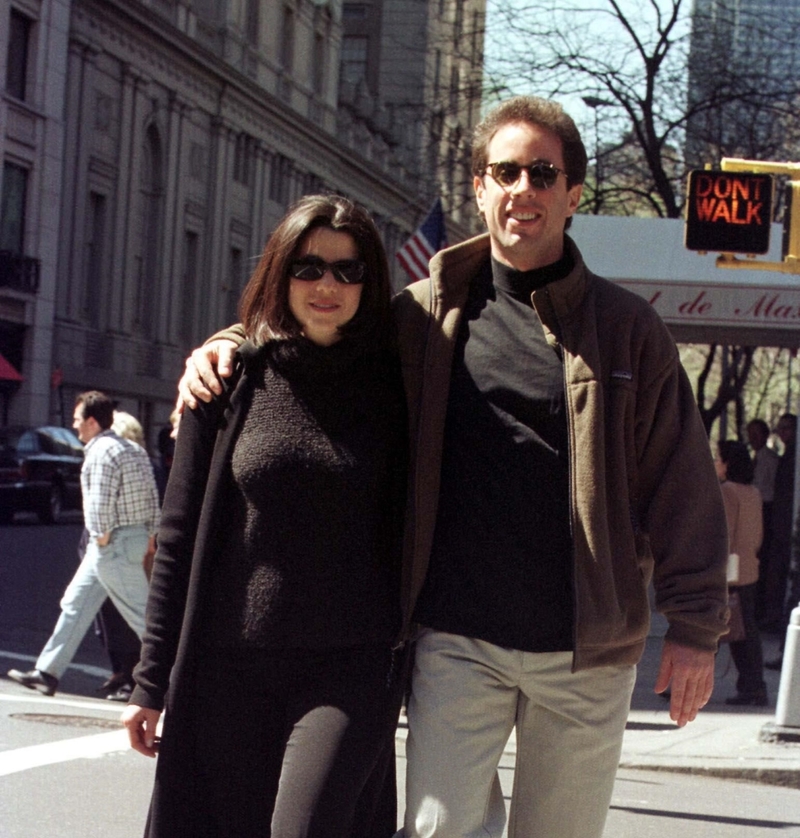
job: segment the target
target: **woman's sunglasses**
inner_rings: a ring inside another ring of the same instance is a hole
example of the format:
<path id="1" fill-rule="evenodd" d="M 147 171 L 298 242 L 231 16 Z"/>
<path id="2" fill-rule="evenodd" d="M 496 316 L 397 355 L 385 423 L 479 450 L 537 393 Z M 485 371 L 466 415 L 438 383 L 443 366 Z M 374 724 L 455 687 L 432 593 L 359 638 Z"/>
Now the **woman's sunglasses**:
<path id="1" fill-rule="evenodd" d="M 329 270 L 336 281 L 343 284 L 360 284 L 364 282 L 366 267 L 363 261 L 357 260 L 342 260 L 329 263 L 318 257 L 308 256 L 291 263 L 289 270 L 290 277 L 304 281 L 318 281 Z"/>
<path id="2" fill-rule="evenodd" d="M 530 183 L 534 188 L 547 190 L 552 188 L 555 184 L 559 174 L 567 175 L 563 170 L 547 162 L 535 162 L 529 165 L 523 165 L 510 161 L 502 161 L 487 164 L 487 169 L 492 178 L 500 185 L 504 187 L 514 186 L 519 180 L 523 170 L 527 172 Z"/>

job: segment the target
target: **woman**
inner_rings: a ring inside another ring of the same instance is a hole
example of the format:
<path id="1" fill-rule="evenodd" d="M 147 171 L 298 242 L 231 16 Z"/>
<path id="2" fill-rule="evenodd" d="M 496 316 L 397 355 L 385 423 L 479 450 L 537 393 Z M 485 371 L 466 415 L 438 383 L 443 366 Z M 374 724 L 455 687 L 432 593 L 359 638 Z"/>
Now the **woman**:
<path id="1" fill-rule="evenodd" d="M 371 817 L 380 797 L 360 794 L 381 787 L 374 767 L 393 769 L 392 747 L 402 688 L 398 657 L 390 647 L 399 627 L 399 547 L 405 477 L 405 401 L 392 336 L 388 266 L 377 230 L 363 209 L 338 196 L 310 196 L 293 206 L 270 238 L 242 298 L 240 311 L 248 340 L 241 346 L 235 381 L 221 398 L 183 415 L 163 510 L 141 659 L 135 673 L 136 686 L 123 719 L 134 749 L 159 759 L 147 830 L 149 838 L 168 836 L 374 836 L 393 833 L 394 823 L 376 827 Z M 156 740 L 156 722 L 167 704 L 162 742 Z"/>
<path id="2" fill-rule="evenodd" d="M 720 481 L 729 532 L 729 552 L 738 556 L 738 577 L 735 584 L 729 585 L 729 591 L 738 593 L 745 632 L 744 640 L 729 642 L 731 653 L 738 671 L 737 695 L 726 699 L 726 704 L 765 706 L 768 702 L 765 682 L 763 676 L 763 661 L 761 641 L 757 625 L 755 609 L 757 580 L 759 571 L 757 554 L 762 538 L 762 502 L 760 492 L 752 485 L 754 468 L 745 443 L 727 440 L 719 443 L 715 464 Z"/>

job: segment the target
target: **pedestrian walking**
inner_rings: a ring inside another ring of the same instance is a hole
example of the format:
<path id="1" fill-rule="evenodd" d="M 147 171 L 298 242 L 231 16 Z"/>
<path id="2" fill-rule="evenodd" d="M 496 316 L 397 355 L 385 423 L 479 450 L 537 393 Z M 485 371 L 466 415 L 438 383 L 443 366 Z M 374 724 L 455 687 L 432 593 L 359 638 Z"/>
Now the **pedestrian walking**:
<path id="1" fill-rule="evenodd" d="M 123 717 L 134 749 L 159 759 L 146 833 L 149 838 L 280 835 L 338 838 L 391 836 L 396 826 L 393 743 L 402 692 L 402 654 L 394 647 L 399 628 L 400 540 L 405 489 L 406 419 L 401 376 L 390 317 L 388 267 L 377 229 L 363 209 L 343 197 L 319 195 L 302 198 L 277 226 L 241 298 L 245 335 L 230 388 L 209 404 L 183 414 L 165 500 L 148 610 L 148 622 L 131 702 Z M 163 738 L 156 744 L 156 728 L 165 707 Z"/>

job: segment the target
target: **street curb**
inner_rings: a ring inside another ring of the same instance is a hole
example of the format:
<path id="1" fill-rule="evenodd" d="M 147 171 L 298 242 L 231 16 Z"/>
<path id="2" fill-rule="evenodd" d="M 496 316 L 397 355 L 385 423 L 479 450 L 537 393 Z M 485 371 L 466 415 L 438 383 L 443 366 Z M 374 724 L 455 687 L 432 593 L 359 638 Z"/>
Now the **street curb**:
<path id="1" fill-rule="evenodd" d="M 670 764 L 662 759 L 657 761 L 637 760 L 621 760 L 619 769 L 655 771 L 686 774 L 756 783 L 800 790 L 800 774 L 796 770 L 768 767 L 746 766 L 722 766 L 674 764 Z"/>

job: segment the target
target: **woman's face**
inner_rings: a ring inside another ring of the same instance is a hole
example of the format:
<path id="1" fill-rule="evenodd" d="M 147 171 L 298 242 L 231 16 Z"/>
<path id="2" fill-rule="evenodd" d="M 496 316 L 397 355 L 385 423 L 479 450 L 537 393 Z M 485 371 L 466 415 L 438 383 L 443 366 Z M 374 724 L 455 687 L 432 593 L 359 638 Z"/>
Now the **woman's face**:
<path id="1" fill-rule="evenodd" d="M 341 337 L 338 330 L 352 319 L 358 310 L 362 291 L 362 284 L 343 284 L 335 279 L 329 268 L 318 280 L 303 280 L 291 277 L 289 288 L 289 309 L 301 326 L 304 336 L 316 344 L 326 346 L 336 343 Z M 323 227 L 312 229 L 302 242 L 296 258 L 315 256 L 329 264 L 345 260 L 358 260 L 359 254 L 355 241 L 350 234 Z"/>

